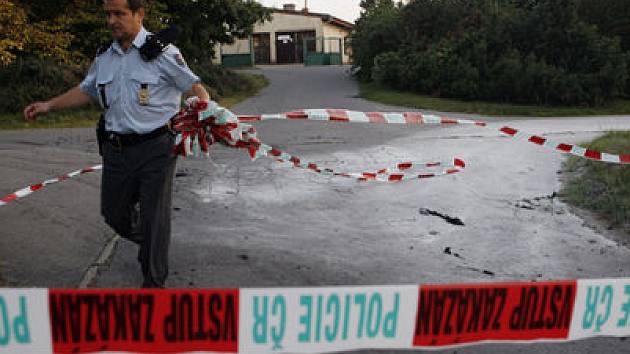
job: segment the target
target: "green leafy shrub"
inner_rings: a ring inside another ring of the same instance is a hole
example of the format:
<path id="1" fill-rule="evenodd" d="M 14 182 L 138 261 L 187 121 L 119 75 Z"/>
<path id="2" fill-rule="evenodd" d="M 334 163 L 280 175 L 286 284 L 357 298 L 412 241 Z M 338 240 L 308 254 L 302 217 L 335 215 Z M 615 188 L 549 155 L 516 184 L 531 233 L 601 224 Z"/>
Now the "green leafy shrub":
<path id="1" fill-rule="evenodd" d="M 36 58 L 19 58 L 8 67 L 0 68 L 0 114 L 12 114 L 21 112 L 25 106 L 35 101 L 48 99 L 64 92 L 82 81 L 87 70 L 64 64 L 56 63 L 50 60 L 44 60 Z M 213 99 L 234 95 L 240 92 L 248 92 L 253 90 L 252 82 L 220 66 L 213 65 L 210 61 L 200 64 L 191 64 L 191 68 L 202 80 L 209 90 Z"/>
<path id="2" fill-rule="evenodd" d="M 457 98 L 470 100 L 475 99 L 479 96 L 480 77 L 478 68 L 475 67 L 469 63 L 457 57 L 450 57 L 449 59 L 444 61 L 442 67 L 441 66 L 443 84 L 439 85 L 441 88 L 441 94 L 447 97 Z"/>
<path id="3" fill-rule="evenodd" d="M 374 60 L 374 66 L 372 69 L 372 76 L 373 80 L 388 86 L 396 88 L 401 88 L 402 82 L 406 81 L 404 76 L 402 76 L 403 72 L 403 56 L 398 52 L 386 52 L 376 56 Z"/>
<path id="4" fill-rule="evenodd" d="M 25 106 L 34 101 L 40 100 L 44 100 L 64 92 L 74 86 L 80 83 L 84 75 L 84 70 L 64 64 L 55 63 L 54 61 L 35 58 L 19 58 L 9 66 L 0 68 L 0 113 L 16 113 L 21 111 Z"/>
<path id="5" fill-rule="evenodd" d="M 358 24 L 353 35 L 354 64 L 362 68 L 360 78 L 373 80 L 381 84 L 401 90 L 409 90 L 428 95 L 469 100 L 484 100 L 514 103 L 546 105 L 601 106 L 630 92 L 630 53 L 623 53 L 619 37 L 610 37 L 578 16 L 578 0 L 541 0 L 533 2 L 500 2 L 449 0 L 413 0 L 398 8 L 386 0 L 376 0 L 369 3 Z M 387 40 L 381 37 L 387 34 L 391 38 Z M 388 19 L 390 24 L 383 24 L 384 19 Z"/>

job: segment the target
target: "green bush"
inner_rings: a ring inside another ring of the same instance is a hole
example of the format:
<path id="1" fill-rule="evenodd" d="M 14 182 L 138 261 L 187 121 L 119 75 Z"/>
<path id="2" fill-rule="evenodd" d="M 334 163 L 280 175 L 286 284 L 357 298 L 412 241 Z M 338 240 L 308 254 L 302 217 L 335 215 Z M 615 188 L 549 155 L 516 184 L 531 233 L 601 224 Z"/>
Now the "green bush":
<path id="1" fill-rule="evenodd" d="M 50 61 L 33 58 L 18 58 L 15 62 L 8 66 L 0 69 L 0 114 L 7 114 L 21 112 L 25 106 L 34 101 L 47 99 L 53 96 L 61 93 L 76 85 L 83 79 L 84 73 L 82 69 Z"/>
<path id="2" fill-rule="evenodd" d="M 350 37 L 351 45 L 353 49 L 353 66 L 359 69 L 357 74 L 361 79 L 368 80 L 372 79 L 372 69 L 374 65 L 376 57 L 380 54 L 398 50 L 400 43 L 401 27 L 399 11 L 399 6 L 392 0 L 380 0 L 370 2 L 373 4 L 362 4 L 364 11 L 360 19 L 357 20 L 355 27 Z"/>
<path id="3" fill-rule="evenodd" d="M 466 99 L 476 99 L 479 92 L 479 74 L 478 69 L 460 58 L 446 54 L 447 49 L 433 48 L 423 52 L 404 51 L 396 52 L 388 52 L 380 54 L 375 58 L 375 64 L 372 70 L 372 79 L 380 84 L 401 90 L 410 90 L 437 95 L 443 95 L 451 97 Z"/>
<path id="4" fill-rule="evenodd" d="M 515 98 L 514 102 L 525 103 L 531 102 L 540 105 L 550 102 L 550 97 L 549 90 L 541 89 L 550 87 L 550 83 L 553 78 L 559 74 L 557 70 L 539 59 L 533 54 L 529 54 L 522 62 L 523 66 L 523 74 L 519 81 L 514 84 L 520 85 L 519 92 L 527 96 L 523 97 Z"/>
<path id="5" fill-rule="evenodd" d="M 600 60 L 600 66 L 571 70 L 558 64 L 553 65 L 531 53 L 524 55 L 516 50 L 510 50 L 500 55 L 492 63 L 483 63 L 470 56 L 472 62 L 465 59 L 467 56 L 458 55 L 458 44 L 447 41 L 422 51 L 406 49 L 378 54 L 372 69 L 372 79 L 380 84 L 400 90 L 409 90 L 429 95 L 469 100 L 482 99 L 502 102 L 525 103 L 533 103 L 543 105 L 570 105 L 593 106 L 601 105 L 621 95 L 627 74 L 626 59 L 613 56 Z M 597 61 L 598 54 L 591 56 L 591 60 Z"/>
<path id="6" fill-rule="evenodd" d="M 381 84 L 401 90 L 409 90 L 428 95 L 469 100 L 487 100 L 512 103 L 547 105 L 601 106 L 630 92 L 630 53 L 623 52 L 618 38 L 608 37 L 596 27 L 580 19 L 577 13 L 576 0 L 542 0 L 525 4 L 520 2 L 502 2 L 489 7 L 486 1 L 442 0 L 412 0 L 400 8 L 392 6 L 390 1 L 378 1 L 361 16 L 352 38 L 358 46 L 353 47 L 355 65 L 361 66 L 363 74 L 370 68 L 372 74 L 367 77 Z M 378 37 L 394 29 L 382 24 L 384 16 L 376 16 L 382 12 L 396 25 L 391 44 Z"/>
<path id="7" fill-rule="evenodd" d="M 500 57 L 489 69 L 489 76 L 490 80 L 486 82 L 486 87 L 485 92 L 489 99 L 507 102 L 519 96 L 519 92 L 518 83 L 523 76 L 523 65 L 519 54 L 515 51 L 511 51 Z"/>
<path id="8" fill-rule="evenodd" d="M 403 71 L 403 59 L 400 53 L 396 52 L 386 52 L 376 56 L 374 60 L 374 65 L 372 69 L 372 76 L 373 80 L 388 86 L 396 88 L 401 88 L 401 84 L 407 80 L 401 75 Z"/>
<path id="9" fill-rule="evenodd" d="M 25 106 L 35 101 L 48 99 L 64 92 L 82 81 L 87 70 L 36 58 L 20 58 L 8 67 L 0 69 L 0 114 L 13 114 L 21 112 Z M 210 62 L 198 64 L 191 63 L 191 69 L 199 76 L 209 89 L 212 98 L 216 99 L 254 90 L 252 81 L 244 78 L 222 67 L 214 65 Z"/>
<path id="10" fill-rule="evenodd" d="M 441 76 L 439 67 L 440 61 L 436 52 L 434 51 L 415 52 L 411 51 L 405 55 L 405 65 L 403 69 L 403 74 L 406 79 L 403 83 L 405 85 L 400 88 L 433 95 L 437 94 L 436 90 L 438 89 L 440 77 Z"/>
<path id="11" fill-rule="evenodd" d="M 449 59 L 444 61 L 441 69 L 442 73 L 442 80 L 443 84 L 437 84 L 441 89 L 441 94 L 447 97 L 459 98 L 469 100 L 476 99 L 479 95 L 479 91 L 480 77 L 478 68 L 474 67 L 469 63 L 457 57 L 450 57 Z"/>

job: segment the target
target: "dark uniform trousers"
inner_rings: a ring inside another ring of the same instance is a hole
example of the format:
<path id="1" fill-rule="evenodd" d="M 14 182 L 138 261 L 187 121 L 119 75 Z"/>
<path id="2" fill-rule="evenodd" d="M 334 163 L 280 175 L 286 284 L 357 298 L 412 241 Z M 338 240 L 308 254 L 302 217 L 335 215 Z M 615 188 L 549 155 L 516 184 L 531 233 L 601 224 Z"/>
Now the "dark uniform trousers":
<path id="1" fill-rule="evenodd" d="M 171 229 L 171 212 L 172 186 L 177 157 L 173 152 L 174 136 L 167 132 L 154 138 L 129 146 L 120 146 L 108 141 L 103 144 L 103 166 L 101 196 L 101 211 L 106 223 L 110 225 L 119 235 L 132 241 L 140 246 L 138 256 L 144 278 L 143 287 L 163 287 L 168 274 L 168 257 Z"/>

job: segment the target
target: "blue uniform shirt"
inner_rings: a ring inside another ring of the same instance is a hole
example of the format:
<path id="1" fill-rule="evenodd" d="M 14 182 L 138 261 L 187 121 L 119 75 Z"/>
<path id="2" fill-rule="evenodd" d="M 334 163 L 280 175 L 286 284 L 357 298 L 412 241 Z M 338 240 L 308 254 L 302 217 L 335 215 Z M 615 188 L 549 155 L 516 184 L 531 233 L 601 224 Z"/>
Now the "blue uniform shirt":
<path id="1" fill-rule="evenodd" d="M 105 120 L 105 130 L 121 133 L 134 133 L 145 134 L 162 126 L 179 111 L 182 93 L 191 89 L 192 85 L 201 81 L 188 67 L 184 61 L 179 50 L 173 45 L 169 46 L 167 50 L 152 61 L 146 62 L 140 56 L 139 49 L 145 42 L 148 33 L 143 27 L 125 53 L 115 40 L 108 50 L 96 57 L 92 64 L 87 75 L 80 85 L 81 90 L 100 102 L 105 109 L 99 87 L 104 89 L 106 101 Z M 148 97 L 141 98 L 141 92 L 148 93 Z"/>

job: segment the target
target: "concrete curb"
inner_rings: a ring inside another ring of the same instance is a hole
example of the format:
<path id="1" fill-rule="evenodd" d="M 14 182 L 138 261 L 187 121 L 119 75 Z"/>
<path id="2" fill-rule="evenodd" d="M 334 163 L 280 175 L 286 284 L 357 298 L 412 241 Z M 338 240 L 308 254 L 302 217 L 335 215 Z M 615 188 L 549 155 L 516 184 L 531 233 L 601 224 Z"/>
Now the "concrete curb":
<path id="1" fill-rule="evenodd" d="M 99 255 L 96 261 L 92 263 L 85 272 L 83 277 L 78 286 L 78 288 L 87 288 L 91 286 L 98 275 L 100 268 L 109 266 L 119 240 L 122 238 L 115 233 L 106 244 Z"/>

